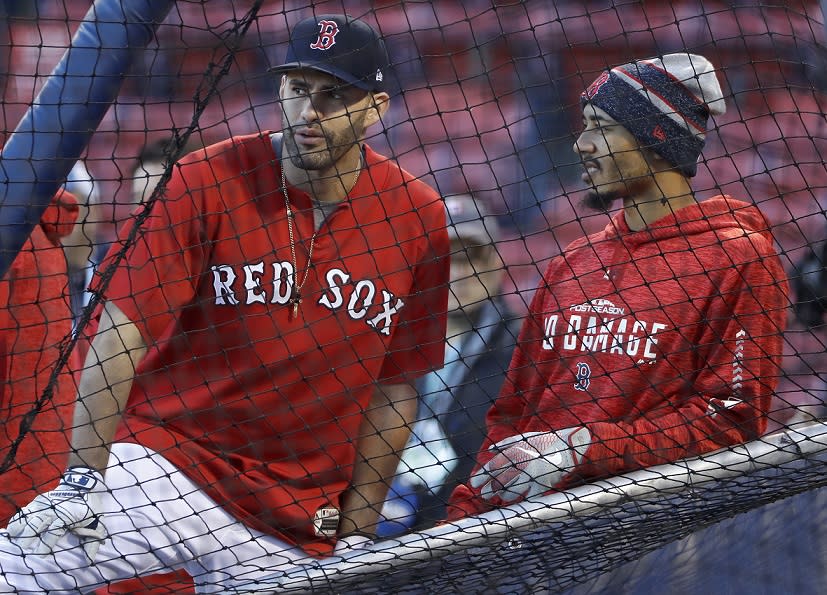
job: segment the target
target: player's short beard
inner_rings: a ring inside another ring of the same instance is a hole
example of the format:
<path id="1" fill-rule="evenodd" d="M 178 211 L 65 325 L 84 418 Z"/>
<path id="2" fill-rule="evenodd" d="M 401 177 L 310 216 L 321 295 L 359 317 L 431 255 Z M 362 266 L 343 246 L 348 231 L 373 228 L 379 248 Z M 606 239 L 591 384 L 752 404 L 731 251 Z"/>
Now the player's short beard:
<path id="1" fill-rule="evenodd" d="M 622 198 L 622 194 L 615 190 L 613 190 L 602 192 L 595 189 L 590 189 L 582 200 L 582 205 L 591 210 L 602 212 L 609 212 L 617 199 Z"/>
<path id="2" fill-rule="evenodd" d="M 637 171 L 632 170 L 626 174 L 626 178 L 621 182 L 612 185 L 603 189 L 599 189 L 595 187 L 591 188 L 583 199 L 582 204 L 587 208 L 603 213 L 611 211 L 612 207 L 616 200 L 634 196 L 646 190 L 652 182 L 651 172 L 648 168 L 642 168 Z"/>
<path id="3" fill-rule="evenodd" d="M 338 132 L 323 132 L 325 139 L 325 148 L 319 150 L 306 152 L 300 151 L 296 143 L 293 131 L 285 121 L 284 130 L 284 138 L 285 148 L 292 164 L 299 169 L 315 171 L 322 171 L 333 168 L 340 158 L 352 148 L 364 134 L 365 126 L 364 121 L 366 117 L 364 113 L 351 115 L 351 125 Z"/>

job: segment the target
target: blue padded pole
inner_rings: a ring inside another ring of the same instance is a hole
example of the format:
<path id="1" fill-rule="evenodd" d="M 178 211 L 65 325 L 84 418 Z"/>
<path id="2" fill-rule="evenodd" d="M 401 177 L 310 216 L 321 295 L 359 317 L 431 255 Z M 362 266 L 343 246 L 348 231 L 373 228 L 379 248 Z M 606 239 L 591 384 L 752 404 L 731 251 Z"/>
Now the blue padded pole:
<path id="1" fill-rule="evenodd" d="M 96 0 L 82 21 L 69 47 L 0 153 L 0 277 L 4 276 L 15 257 L 74 164 L 83 152 L 107 111 L 116 98 L 137 50 L 145 47 L 174 4 L 174 0 Z"/>

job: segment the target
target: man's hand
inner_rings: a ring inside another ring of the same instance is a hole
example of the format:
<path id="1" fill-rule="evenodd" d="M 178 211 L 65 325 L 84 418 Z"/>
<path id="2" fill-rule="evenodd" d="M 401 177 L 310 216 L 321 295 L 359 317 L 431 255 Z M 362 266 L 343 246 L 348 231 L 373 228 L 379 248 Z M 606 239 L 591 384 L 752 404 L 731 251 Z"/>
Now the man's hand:
<path id="1" fill-rule="evenodd" d="M 481 490 L 481 497 L 488 502 L 497 496 L 507 504 L 522 498 L 531 498 L 549 491 L 580 463 L 591 442 L 591 435 L 586 428 L 576 427 L 553 432 L 535 432 L 509 437 L 491 446 L 489 450 L 497 454 L 474 474 L 470 481 L 471 486 Z"/>
<path id="2" fill-rule="evenodd" d="M 58 540 L 68 532 L 72 532 L 82 538 L 83 547 L 89 559 L 93 562 L 101 541 L 108 536 L 100 517 L 96 511 L 100 509 L 101 494 L 105 491 L 102 475 L 98 471 L 85 467 L 72 467 L 65 472 L 61 481 L 56 489 L 38 496 L 11 519 L 7 528 L 10 539 L 18 545 L 24 552 L 34 554 L 47 554 L 52 552 Z"/>

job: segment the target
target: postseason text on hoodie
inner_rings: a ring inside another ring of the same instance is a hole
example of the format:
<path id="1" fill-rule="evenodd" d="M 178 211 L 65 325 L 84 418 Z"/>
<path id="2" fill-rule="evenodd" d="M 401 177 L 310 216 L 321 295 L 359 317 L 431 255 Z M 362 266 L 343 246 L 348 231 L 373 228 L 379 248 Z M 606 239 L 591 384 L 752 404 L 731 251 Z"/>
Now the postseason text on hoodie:
<path id="1" fill-rule="evenodd" d="M 593 440 L 581 463 L 556 486 L 561 489 L 584 481 L 689 457 L 757 438 L 765 431 L 771 399 L 778 381 L 788 303 L 786 278 L 766 220 L 757 207 L 723 195 L 682 209 L 640 231 L 631 232 L 621 211 L 603 231 L 576 241 L 550 263 L 531 304 L 503 389 L 487 415 L 487 435 L 476 464 L 483 465 L 493 456 L 488 446 L 512 435 L 585 426 Z M 449 520 L 490 509 L 472 488 L 461 484 L 452 495 Z"/>

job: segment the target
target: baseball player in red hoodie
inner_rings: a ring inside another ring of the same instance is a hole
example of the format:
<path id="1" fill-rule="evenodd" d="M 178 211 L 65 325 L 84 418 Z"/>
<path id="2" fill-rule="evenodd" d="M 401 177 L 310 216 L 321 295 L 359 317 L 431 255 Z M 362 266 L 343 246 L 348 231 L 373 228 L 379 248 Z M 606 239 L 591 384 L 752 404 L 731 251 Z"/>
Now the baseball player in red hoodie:
<path id="1" fill-rule="evenodd" d="M 704 57 L 683 53 L 621 65 L 604 73 L 581 95 L 584 128 L 573 147 L 584 164 L 583 179 L 592 187 L 585 204 L 605 211 L 618 198 L 624 206 L 602 231 L 574 242 L 549 265 L 531 305 L 502 392 L 487 416 L 487 437 L 470 481 L 453 492 L 448 518 L 452 520 L 593 479 L 697 455 L 760 437 L 767 425 L 766 416 L 779 375 L 782 338 L 788 308 L 787 285 L 766 219 L 754 205 L 723 195 L 698 203 L 691 188 L 709 117 L 725 112 L 723 95 L 712 64 Z"/>

